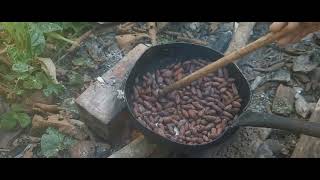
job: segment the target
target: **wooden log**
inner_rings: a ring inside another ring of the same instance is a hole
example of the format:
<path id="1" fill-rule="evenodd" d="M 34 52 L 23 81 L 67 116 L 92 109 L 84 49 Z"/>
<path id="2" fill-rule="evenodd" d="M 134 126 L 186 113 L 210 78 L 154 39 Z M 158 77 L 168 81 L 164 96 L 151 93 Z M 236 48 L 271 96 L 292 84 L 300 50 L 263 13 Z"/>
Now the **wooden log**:
<path id="1" fill-rule="evenodd" d="M 80 106 L 80 114 L 83 119 L 86 123 L 90 129 L 94 129 L 95 133 L 100 136 L 106 140 L 109 140 L 113 136 L 115 131 L 112 127 L 117 126 L 123 122 L 119 121 L 115 122 L 112 121 L 117 115 L 120 112 L 125 108 L 125 103 L 124 99 L 118 97 L 119 93 L 123 88 L 124 83 L 126 77 L 135 63 L 147 48 L 144 44 L 139 44 L 134 48 L 120 61 L 111 69 L 101 76 L 103 82 L 97 81 L 92 85 L 76 99 L 76 103 Z"/>
<path id="2" fill-rule="evenodd" d="M 302 135 L 299 140 L 291 157 L 294 158 L 319 158 L 320 156 L 320 139 L 318 138 Z M 320 99 L 319 99 L 313 112 L 309 120 L 311 122 L 316 122 L 320 123 Z"/>

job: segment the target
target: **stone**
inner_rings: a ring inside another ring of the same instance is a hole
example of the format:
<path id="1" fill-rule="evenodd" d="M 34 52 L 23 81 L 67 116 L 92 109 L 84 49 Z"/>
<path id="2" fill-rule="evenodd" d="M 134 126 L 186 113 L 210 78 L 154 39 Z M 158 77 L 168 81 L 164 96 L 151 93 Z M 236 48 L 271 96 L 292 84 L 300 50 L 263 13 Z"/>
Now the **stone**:
<path id="1" fill-rule="evenodd" d="M 8 131 L 0 130 L 0 149 L 5 149 L 9 148 L 12 142 L 19 136 L 22 131 L 21 128 L 20 130 L 14 131 Z"/>
<path id="2" fill-rule="evenodd" d="M 251 90 L 255 90 L 261 83 L 262 85 L 262 83 L 264 80 L 264 78 L 260 76 L 257 76 L 253 82 L 251 84 Z"/>
<path id="3" fill-rule="evenodd" d="M 320 32 L 315 32 L 317 33 L 313 33 L 313 40 L 315 44 L 320 45 Z"/>
<path id="4" fill-rule="evenodd" d="M 256 157 L 259 158 L 273 158 L 275 157 L 272 151 L 269 146 L 265 143 L 263 143 L 258 149 L 256 153 Z"/>
<path id="5" fill-rule="evenodd" d="M 310 82 L 310 78 L 305 74 L 301 73 L 295 73 L 294 75 L 297 79 L 303 83 L 307 83 Z"/>
<path id="6" fill-rule="evenodd" d="M 95 154 L 95 143 L 91 141 L 79 141 L 79 142 L 72 146 L 69 150 L 71 158 L 94 158 Z"/>
<path id="7" fill-rule="evenodd" d="M 311 71 L 315 69 L 319 64 L 320 63 L 316 61 L 312 61 L 310 58 L 310 55 L 301 55 L 297 57 L 293 62 L 293 71 L 296 72 L 304 72 L 306 73 Z"/>
<path id="8" fill-rule="evenodd" d="M 270 75 L 268 79 L 271 81 L 284 82 L 289 82 L 291 80 L 291 76 L 289 71 L 284 69 L 280 69 L 280 70 L 274 72 Z"/>
<path id="9" fill-rule="evenodd" d="M 296 94 L 295 108 L 296 112 L 302 117 L 305 118 L 307 118 L 307 117 L 310 113 L 310 108 L 308 104 L 304 98 L 304 97 L 298 94 Z"/>
<path id="10" fill-rule="evenodd" d="M 95 157 L 99 158 L 103 158 L 109 156 L 111 152 L 111 146 L 109 144 L 101 143 L 97 143 L 96 146 L 96 150 Z"/>
<path id="11" fill-rule="evenodd" d="M 320 80 L 320 67 L 315 68 L 312 72 L 311 75 L 312 82 L 313 81 L 319 82 Z"/>
<path id="12" fill-rule="evenodd" d="M 294 100 L 295 93 L 293 89 L 284 85 L 280 84 L 277 89 L 276 95 L 273 101 L 272 108 L 272 112 L 277 114 L 287 116 L 291 113 L 293 112 L 294 105 L 295 99 Z"/>
<path id="13" fill-rule="evenodd" d="M 313 113 L 315 109 L 316 105 L 316 103 L 309 103 L 308 105 L 311 113 Z"/>
<path id="14" fill-rule="evenodd" d="M 193 31 L 195 31 L 199 30 L 200 24 L 199 22 L 193 22 L 189 24 L 189 28 Z"/>
<path id="15" fill-rule="evenodd" d="M 273 154 L 277 155 L 282 153 L 282 150 L 286 147 L 277 140 L 271 139 L 267 139 L 264 143 L 268 145 L 269 149 L 273 152 Z"/>

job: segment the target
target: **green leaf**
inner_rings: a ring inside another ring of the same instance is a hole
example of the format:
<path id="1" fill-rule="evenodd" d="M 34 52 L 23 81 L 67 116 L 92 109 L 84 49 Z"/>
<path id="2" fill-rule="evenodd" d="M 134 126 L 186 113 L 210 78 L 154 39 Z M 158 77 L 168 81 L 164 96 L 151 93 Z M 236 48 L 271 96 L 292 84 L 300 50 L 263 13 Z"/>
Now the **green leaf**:
<path id="1" fill-rule="evenodd" d="M 15 80 L 18 76 L 19 75 L 11 73 L 9 74 L 4 75 L 4 79 L 7 81 L 11 81 Z"/>
<path id="2" fill-rule="evenodd" d="M 36 23 L 36 25 L 39 30 L 40 31 L 44 33 L 52 32 L 57 31 L 63 30 L 63 29 L 58 23 L 46 22 L 38 22 L 40 23 Z"/>
<path id="3" fill-rule="evenodd" d="M 39 72 L 37 73 L 36 73 L 35 77 L 37 80 L 37 81 L 41 82 L 43 86 L 47 86 L 51 81 L 48 77 L 44 72 Z"/>
<path id="4" fill-rule="evenodd" d="M 24 63 L 16 63 L 12 65 L 12 70 L 16 72 L 23 73 L 29 71 L 30 67 L 28 64 Z"/>
<path id="5" fill-rule="evenodd" d="M 32 54 L 35 56 L 40 55 L 43 51 L 45 47 L 45 38 L 43 32 L 35 26 L 30 26 L 30 32 L 31 42 L 31 46 Z"/>
<path id="6" fill-rule="evenodd" d="M 22 95 L 25 91 L 21 89 L 16 90 L 14 92 L 18 95 Z"/>
<path id="7" fill-rule="evenodd" d="M 60 84 L 49 84 L 46 89 L 43 90 L 45 96 L 49 96 L 54 94 L 57 95 L 58 95 L 64 91 L 64 87 Z"/>
<path id="8" fill-rule="evenodd" d="M 17 121 L 15 117 L 14 118 L 14 113 L 10 111 L 11 112 L 4 113 L 4 114 L 0 116 L 0 128 L 3 129 L 10 130 L 15 128 L 17 123 Z"/>
<path id="9" fill-rule="evenodd" d="M 23 82 L 23 87 L 27 89 L 42 89 L 43 86 L 41 81 L 38 81 L 40 80 L 35 77 L 31 76 L 30 75 L 30 79 L 29 77 L 26 81 Z"/>
<path id="10" fill-rule="evenodd" d="M 63 144 L 63 146 L 67 148 L 72 146 L 72 145 L 77 141 L 72 138 L 70 137 L 65 137 Z"/>
<path id="11" fill-rule="evenodd" d="M 10 59 L 11 59 L 13 63 L 27 63 L 31 61 L 32 59 L 31 53 L 26 51 L 19 50 L 15 47 L 8 47 L 7 50 L 8 55 Z"/>
<path id="12" fill-rule="evenodd" d="M 18 104 L 12 104 L 11 107 L 11 111 L 16 112 L 24 112 L 24 109 L 22 105 Z"/>
<path id="13" fill-rule="evenodd" d="M 41 142 L 40 143 L 41 147 L 41 151 L 44 156 L 50 158 L 48 157 L 52 157 L 56 156 L 61 149 L 61 147 L 60 147 L 64 137 L 64 135 L 60 133 L 55 129 L 51 128 L 48 128 L 46 132 L 48 134 L 44 134 L 41 138 Z"/>
<path id="14" fill-rule="evenodd" d="M 76 142 L 75 140 L 62 134 L 57 130 L 51 127 L 46 130 L 46 134 L 44 134 L 41 138 L 41 143 L 40 141 L 41 149 L 41 153 L 46 157 L 51 158 L 49 157 L 54 157 L 58 155 L 59 151 L 64 150 L 68 148 Z"/>
<path id="15" fill-rule="evenodd" d="M 15 113 L 15 117 L 19 123 L 22 128 L 26 128 L 29 124 L 30 126 L 31 120 L 31 119 L 28 114 L 24 113 Z"/>

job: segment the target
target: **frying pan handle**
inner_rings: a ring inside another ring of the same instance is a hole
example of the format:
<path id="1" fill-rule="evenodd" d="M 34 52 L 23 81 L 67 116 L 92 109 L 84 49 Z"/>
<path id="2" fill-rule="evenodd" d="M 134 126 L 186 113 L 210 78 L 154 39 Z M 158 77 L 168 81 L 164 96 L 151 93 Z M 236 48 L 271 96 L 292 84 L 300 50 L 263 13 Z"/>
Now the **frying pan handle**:
<path id="1" fill-rule="evenodd" d="M 296 120 L 279 116 L 271 114 L 264 113 L 260 113 L 249 111 L 245 111 L 239 118 L 238 125 L 241 126 L 262 127 L 278 129 L 285 130 L 295 133 L 300 133 L 311 136 L 320 138 L 320 123 L 311 122 L 307 122 L 302 120 Z"/>

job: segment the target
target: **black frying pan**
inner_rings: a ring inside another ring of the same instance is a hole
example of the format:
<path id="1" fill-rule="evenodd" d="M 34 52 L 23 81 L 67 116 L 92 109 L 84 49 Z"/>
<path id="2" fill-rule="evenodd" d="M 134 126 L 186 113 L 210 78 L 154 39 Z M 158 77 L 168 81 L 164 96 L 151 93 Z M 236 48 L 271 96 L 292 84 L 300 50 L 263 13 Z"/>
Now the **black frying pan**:
<path id="1" fill-rule="evenodd" d="M 140 57 L 130 73 L 125 86 L 125 96 L 132 121 L 137 128 L 141 130 L 146 137 L 157 143 L 169 146 L 176 149 L 199 149 L 206 148 L 221 142 L 234 133 L 241 126 L 263 127 L 287 130 L 296 133 L 300 133 L 316 137 L 320 137 L 320 123 L 305 122 L 300 120 L 295 120 L 265 113 L 259 113 L 246 111 L 251 99 L 251 91 L 248 82 L 236 64 L 232 63 L 225 67 L 229 70 L 229 76 L 235 79 L 235 83 L 239 91 L 239 95 L 242 99 L 242 106 L 239 113 L 240 115 L 236 120 L 235 118 L 233 125 L 229 127 L 214 140 L 209 143 L 201 145 L 188 145 L 175 142 L 158 135 L 142 125 L 135 117 L 133 113 L 131 97 L 135 83 L 134 79 L 148 72 L 153 72 L 158 69 L 164 68 L 168 65 L 186 61 L 192 59 L 202 59 L 211 62 L 224 56 L 222 54 L 207 47 L 185 43 L 173 43 L 171 44 L 159 45 L 150 48 Z"/>

